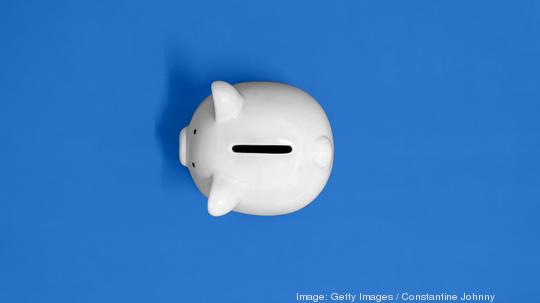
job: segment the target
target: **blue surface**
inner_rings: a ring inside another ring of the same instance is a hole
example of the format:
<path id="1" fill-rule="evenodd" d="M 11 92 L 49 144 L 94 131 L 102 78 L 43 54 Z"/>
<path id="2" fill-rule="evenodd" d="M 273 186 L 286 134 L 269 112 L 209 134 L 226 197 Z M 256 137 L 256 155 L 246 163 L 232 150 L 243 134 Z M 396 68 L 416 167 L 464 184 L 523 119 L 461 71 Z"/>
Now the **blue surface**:
<path id="1" fill-rule="evenodd" d="M 540 4 L 533 1 L 382 1 L 191 1 L 1 1 L 0 14 L 0 302 L 295 302 L 296 293 L 362 292 L 366 293 L 427 292 L 487 292 L 497 294 L 497 302 L 531 302 L 537 300 L 540 247 Z M 216 219 L 206 213 L 205 201 L 177 159 L 177 135 L 216 78 L 229 81 L 270 80 L 286 82 L 309 91 L 324 106 L 334 129 L 336 152 L 333 173 L 326 188 L 316 201 L 300 212 L 280 217 L 257 217 L 235 214 Z"/>

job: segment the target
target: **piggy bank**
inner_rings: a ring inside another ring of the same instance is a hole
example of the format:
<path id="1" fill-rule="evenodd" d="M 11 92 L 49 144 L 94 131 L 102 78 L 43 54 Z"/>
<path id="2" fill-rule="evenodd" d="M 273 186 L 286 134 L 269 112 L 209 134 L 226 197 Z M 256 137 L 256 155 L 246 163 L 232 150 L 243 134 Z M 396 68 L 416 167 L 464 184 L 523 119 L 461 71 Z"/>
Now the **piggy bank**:
<path id="1" fill-rule="evenodd" d="M 179 155 L 181 164 L 187 167 L 197 187 L 208 199 L 208 212 L 214 216 L 220 216 L 232 211 L 255 215 L 277 215 L 290 213 L 302 208 L 314 200 L 325 186 L 331 172 L 333 160 L 333 138 L 330 124 L 324 111 L 315 99 L 302 90 L 282 83 L 264 82 L 249 82 L 232 85 L 222 81 L 216 81 L 211 84 L 211 95 L 204 99 L 195 112 L 189 125 L 181 130 Z"/>

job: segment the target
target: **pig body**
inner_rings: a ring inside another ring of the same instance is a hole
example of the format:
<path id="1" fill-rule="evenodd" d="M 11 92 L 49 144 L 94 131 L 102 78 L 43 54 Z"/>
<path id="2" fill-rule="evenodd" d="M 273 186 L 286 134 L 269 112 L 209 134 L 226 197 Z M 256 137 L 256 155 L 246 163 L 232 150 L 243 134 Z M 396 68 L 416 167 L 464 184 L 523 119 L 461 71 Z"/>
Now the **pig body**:
<path id="1" fill-rule="evenodd" d="M 232 211 L 256 215 L 277 215 L 289 213 L 302 208 L 314 200 L 324 187 L 330 175 L 333 159 L 333 138 L 329 122 L 321 106 L 309 95 L 301 90 L 285 84 L 268 82 L 251 82 L 241 83 L 233 86 L 225 82 L 217 81 L 212 84 L 212 95 L 206 98 L 197 109 L 189 125 L 182 130 L 180 136 L 180 160 L 189 170 L 198 188 L 208 199 L 208 210 L 211 215 L 220 216 Z"/>

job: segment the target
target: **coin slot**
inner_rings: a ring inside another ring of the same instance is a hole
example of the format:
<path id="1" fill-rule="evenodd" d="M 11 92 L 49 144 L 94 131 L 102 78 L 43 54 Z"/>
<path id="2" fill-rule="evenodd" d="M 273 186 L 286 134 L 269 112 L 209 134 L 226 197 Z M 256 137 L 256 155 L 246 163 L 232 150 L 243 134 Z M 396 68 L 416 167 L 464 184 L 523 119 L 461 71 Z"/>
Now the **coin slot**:
<path id="1" fill-rule="evenodd" d="M 292 147 L 288 145 L 234 145 L 232 148 L 233 152 L 238 153 L 249 153 L 270 154 L 286 154 L 292 152 Z"/>

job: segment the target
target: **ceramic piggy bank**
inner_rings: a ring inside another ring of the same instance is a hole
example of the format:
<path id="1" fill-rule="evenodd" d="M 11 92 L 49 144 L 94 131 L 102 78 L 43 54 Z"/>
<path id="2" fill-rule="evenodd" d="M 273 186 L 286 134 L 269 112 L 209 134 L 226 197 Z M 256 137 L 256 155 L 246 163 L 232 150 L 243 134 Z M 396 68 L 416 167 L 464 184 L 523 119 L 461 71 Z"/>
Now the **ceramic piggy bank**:
<path id="1" fill-rule="evenodd" d="M 211 84 L 212 95 L 207 97 L 197 108 L 189 125 L 180 131 L 180 162 L 188 168 L 195 183 L 201 192 L 208 197 L 208 212 L 214 216 L 220 216 L 234 210 L 241 213 L 257 215 L 278 215 L 293 212 L 302 208 L 314 200 L 324 187 L 331 172 L 333 160 L 333 138 L 331 128 L 325 113 L 316 100 L 302 90 L 285 84 L 268 82 L 249 82 L 233 85 L 217 80 Z"/>

